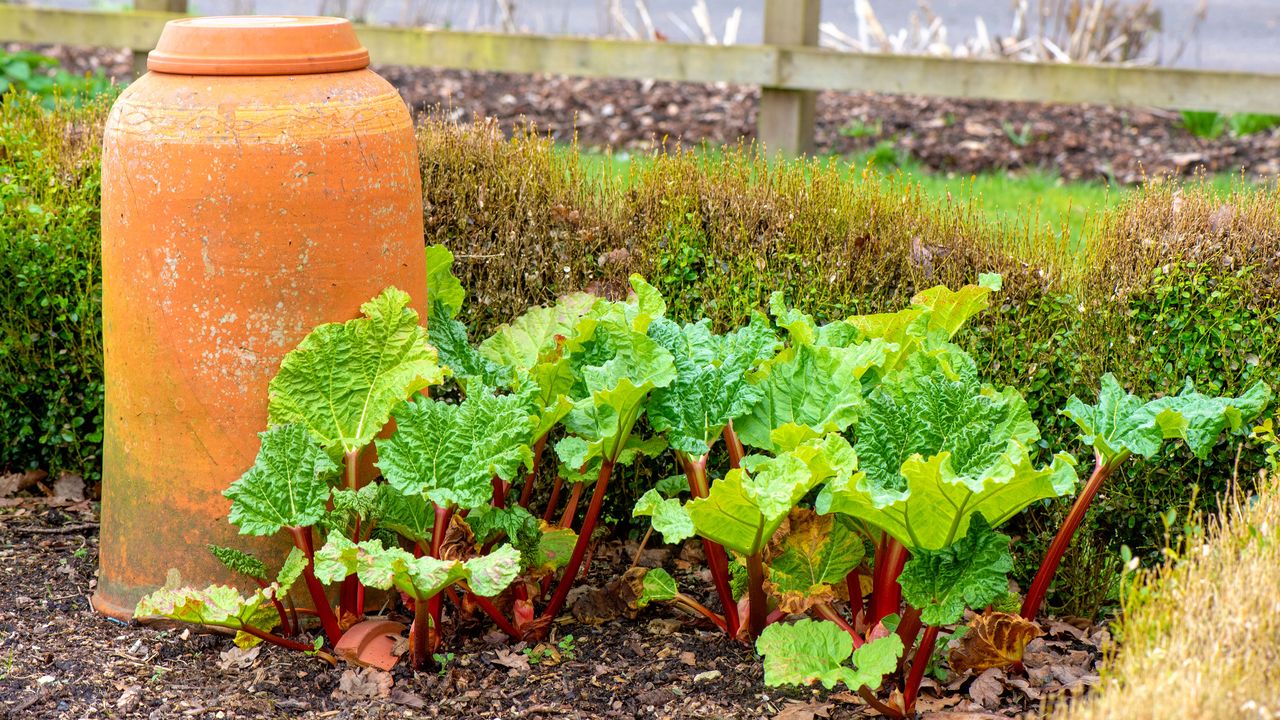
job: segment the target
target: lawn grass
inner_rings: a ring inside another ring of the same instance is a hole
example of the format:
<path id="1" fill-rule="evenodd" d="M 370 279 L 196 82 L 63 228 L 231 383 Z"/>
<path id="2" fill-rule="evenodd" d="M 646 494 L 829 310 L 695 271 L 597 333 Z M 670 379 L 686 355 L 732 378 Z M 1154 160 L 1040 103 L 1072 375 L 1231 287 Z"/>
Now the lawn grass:
<path id="1" fill-rule="evenodd" d="M 1100 212 L 1114 207 L 1136 188 L 1097 181 L 1065 181 L 1049 169 L 1005 171 L 994 170 L 972 175 L 943 174 L 930 171 L 911 159 L 883 149 L 876 149 L 853 157 L 827 156 L 819 160 L 836 164 L 844 177 L 860 177 L 890 187 L 918 187 L 925 197 L 970 207 L 998 226 L 1023 227 L 1030 223 L 1059 235 L 1066 229 L 1073 251 L 1082 249 L 1088 226 Z M 566 158 L 578 157 L 585 177 L 597 182 L 607 181 L 628 182 L 635 171 L 652 163 L 651 154 L 624 151 L 613 153 L 561 145 L 560 150 Z M 1254 183 L 1233 174 L 1216 174 L 1198 179 L 1216 194 L 1226 196 L 1233 188 L 1255 188 Z M 717 161 L 725 154 L 719 148 L 705 148 L 695 151 L 710 163 Z"/>

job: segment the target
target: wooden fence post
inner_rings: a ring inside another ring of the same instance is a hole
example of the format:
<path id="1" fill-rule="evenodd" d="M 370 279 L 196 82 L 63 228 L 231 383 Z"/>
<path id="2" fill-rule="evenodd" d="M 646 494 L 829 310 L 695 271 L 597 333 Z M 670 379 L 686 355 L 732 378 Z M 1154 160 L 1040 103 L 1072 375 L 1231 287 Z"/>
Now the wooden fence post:
<path id="1" fill-rule="evenodd" d="M 188 12 L 188 0 L 135 0 L 134 7 L 135 11 L 179 13 L 184 14 Z M 142 50 L 133 50 L 133 69 L 135 78 L 139 77 L 147 72 L 147 61 L 148 51 Z"/>
<path id="2" fill-rule="evenodd" d="M 781 151 L 790 157 L 813 151 L 816 92 L 762 87 L 757 123 L 757 136 L 770 152 Z M 776 46 L 817 46 L 821 11 L 821 0 L 764 0 L 764 44 Z"/>

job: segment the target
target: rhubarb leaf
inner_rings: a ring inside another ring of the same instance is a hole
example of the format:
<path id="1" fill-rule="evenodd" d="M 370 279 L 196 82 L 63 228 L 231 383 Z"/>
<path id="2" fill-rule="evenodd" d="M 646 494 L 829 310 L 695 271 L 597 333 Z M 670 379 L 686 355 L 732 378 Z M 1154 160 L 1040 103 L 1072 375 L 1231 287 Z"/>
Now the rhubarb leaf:
<path id="1" fill-rule="evenodd" d="M 454 256 L 444 245 L 436 244 L 426 247 L 427 286 L 428 300 L 431 305 L 438 303 L 443 307 L 444 317 L 452 318 L 457 315 L 464 303 L 466 293 L 460 282 L 452 271 Z"/>
<path id="2" fill-rule="evenodd" d="M 730 470 L 726 477 L 713 483 L 707 497 L 691 500 L 684 506 L 698 534 L 742 555 L 752 555 L 762 550 L 796 503 L 821 482 L 834 476 L 842 477 L 852 473 L 856 459 L 847 442 L 836 433 L 820 439 L 814 439 L 776 457 L 750 456 L 744 460 L 743 468 Z"/>
<path id="3" fill-rule="evenodd" d="M 653 318 L 648 314 L 661 309 L 644 288 L 649 287 L 637 276 L 632 276 L 632 282 L 640 299 L 633 303 L 597 303 L 583 322 L 580 332 L 568 346 L 575 373 L 574 406 L 562 422 L 571 435 L 557 445 L 556 450 L 562 460 L 574 467 L 580 467 L 597 458 L 615 463 L 626 448 L 633 428 L 642 413 L 650 391 L 670 384 L 676 376 L 672 355 L 645 333 Z"/>
<path id="4" fill-rule="evenodd" d="M 814 506 L 821 512 L 841 512 L 863 520 L 887 532 L 912 549 L 939 550 L 966 534 L 971 516 L 980 511 L 994 527 L 1037 500 L 1065 495 L 1075 487 L 1076 477 L 1073 458 L 1060 453 L 1049 466 L 1035 468 L 1027 449 L 1040 437 L 1021 396 L 1011 389 L 1001 392 L 980 384 L 971 361 L 957 351 L 951 361 L 943 363 L 918 356 L 878 386 L 868 403 L 868 410 L 859 427 L 856 448 L 862 475 L 840 475 L 823 490 Z"/>
<path id="5" fill-rule="evenodd" d="M 553 306 L 532 308 L 511 323 L 500 326 L 492 336 L 482 342 L 478 349 L 481 355 L 495 363 L 519 370 L 530 370 L 540 363 L 570 336 L 574 334 L 578 322 L 590 312 L 599 299 L 587 293 L 577 293 L 563 297 Z"/>
<path id="6" fill-rule="evenodd" d="M 901 466 L 905 489 L 895 490 L 876 486 L 862 473 L 852 477 L 838 477 L 829 483 L 818 496 L 815 507 L 821 513 L 838 512 L 858 518 L 888 533 L 914 551 L 942 549 L 967 533 L 973 515 L 979 513 L 992 518 L 991 525 L 998 526 L 1037 500 L 1062 496 L 1072 491 L 1077 480 L 1073 457 L 1066 454 L 1056 455 L 1051 464 L 1037 468 L 1029 458 L 1026 448 L 1016 443 L 1010 443 L 1007 451 L 984 470 L 976 474 L 956 472 L 950 451 L 929 458 L 913 455 Z"/>
<path id="7" fill-rule="evenodd" d="M 793 624 L 775 623 L 765 628 L 756 642 L 756 651 L 763 656 L 766 686 L 809 685 L 819 681 L 829 690 L 840 682 L 855 691 L 864 686 L 874 691 L 880 686 L 883 676 L 896 669 L 903 647 L 901 640 L 895 633 L 866 643 L 855 652 L 850 635 L 833 622 L 803 619 Z M 855 668 L 845 664 L 851 657 Z"/>
<path id="8" fill-rule="evenodd" d="M 362 449 L 385 427 L 394 406 L 422 389 L 442 382 L 443 373 L 416 312 L 409 307 L 409 295 L 390 287 L 361 307 L 365 317 L 341 323 L 328 323 L 315 328 L 282 361 L 279 373 L 270 381 L 268 411 L 270 425 L 299 424 L 307 428 L 314 440 L 334 457 Z"/>
<path id="9" fill-rule="evenodd" d="M 236 644 L 241 647 L 251 647 L 261 640 L 242 632 L 247 627 L 269 632 L 279 623 L 278 614 L 269 600 L 271 588 L 258 590 L 246 597 L 230 586 L 213 585 L 201 590 L 190 588 L 163 588 L 141 598 L 134 611 L 135 620 L 164 618 L 191 624 L 228 628 L 237 631 Z"/>
<path id="10" fill-rule="evenodd" d="M 329 481 L 338 475 L 339 468 L 313 440 L 305 428 L 299 425 L 282 425 L 260 433 L 260 448 L 253 466 L 222 494 L 233 501 L 228 520 L 247 535 L 269 536 L 287 527 L 309 527 L 320 522 L 327 510 L 326 506 L 331 492 Z"/>
<path id="11" fill-rule="evenodd" d="M 553 573 L 567 565 L 577 541 L 577 534 L 572 529 L 551 526 L 545 523 L 539 523 L 540 533 L 537 540 L 535 560 L 528 570 L 535 576 Z"/>
<path id="12" fill-rule="evenodd" d="M 530 433 L 533 421 L 520 397 L 512 395 L 496 396 L 486 387 L 475 385 L 460 404 L 450 404 L 424 397 L 400 405 L 393 414 L 398 428 L 391 438 L 377 440 L 378 466 L 391 486 L 405 495 L 420 495 L 440 506 L 470 509 L 487 505 L 492 498 L 491 478 L 495 475 L 506 481 L 513 480 L 521 465 L 531 462 Z"/>
<path id="13" fill-rule="evenodd" d="M 921 621 L 927 625 L 949 625 L 961 621 L 965 608 L 981 609 L 1009 592 L 1008 573 L 1014 567 L 1009 548 L 1010 538 L 991 529 L 980 514 L 971 520 L 966 536 L 939 550 L 914 549 L 898 580 L 907 603 L 921 611 Z"/>
<path id="14" fill-rule="evenodd" d="M 417 600 L 429 599 L 453 583 L 466 578 L 467 572 L 462 562 L 454 560 L 441 560 L 427 556 L 416 558 L 410 553 L 397 547 L 384 548 L 381 542 L 375 539 L 355 544 L 342 535 L 332 534 L 322 548 L 316 551 L 314 565 L 315 576 L 324 583 L 336 583 L 355 573 L 362 584 L 384 591 L 394 586 Z"/>
<path id="15" fill-rule="evenodd" d="M 380 526 L 396 532 L 414 543 L 426 543 L 430 540 L 434 523 L 434 510 L 426 498 L 421 494 L 407 495 L 385 483 L 379 483 L 376 515 Z"/>
<path id="16" fill-rule="evenodd" d="M 1181 394 L 1148 401 L 1126 392 L 1114 376 L 1109 373 L 1102 377 L 1098 403 L 1089 406 L 1075 396 L 1070 397 L 1063 413 L 1080 428 L 1082 441 L 1093 449 L 1109 465 L 1131 453 L 1150 458 L 1157 454 L 1167 439 L 1184 439 L 1197 458 L 1205 458 L 1224 430 L 1238 431 L 1243 425 L 1259 415 L 1271 401 L 1271 388 L 1265 383 L 1259 381 L 1238 397 L 1213 397 L 1197 392 L 1189 379 Z"/>
<path id="17" fill-rule="evenodd" d="M 850 519 L 837 515 L 819 515 L 806 508 L 795 508 L 790 512 L 787 533 L 778 532 L 766 551 L 768 590 L 779 599 L 779 609 L 788 613 L 803 613 L 815 602 L 834 600 L 839 594 L 835 587 L 844 583 L 846 577 L 864 558 L 865 550 L 862 539 Z"/>
<path id="18" fill-rule="evenodd" d="M 521 567 L 519 551 L 509 544 L 505 544 L 487 555 L 471 559 L 464 563 L 467 586 L 476 595 L 484 597 L 492 597 L 501 593 L 518 575 Z"/>
<path id="19" fill-rule="evenodd" d="M 642 591 L 634 603 L 635 609 L 641 609 L 655 602 L 665 602 L 675 599 L 679 594 L 677 583 L 667 571 L 661 568 L 647 569 L 642 582 Z"/>
<path id="20" fill-rule="evenodd" d="M 282 565 L 276 579 L 276 584 L 279 589 L 278 592 L 281 596 L 288 592 L 302 575 L 307 565 L 306 554 L 294 546 L 290 551 Z"/>
<path id="21" fill-rule="evenodd" d="M 880 339 L 845 348 L 810 345 L 792 345 L 764 364 L 756 377 L 762 396 L 749 413 L 734 419 L 734 427 L 744 444 L 767 450 L 774 449 L 769 437 L 772 430 L 787 423 L 806 425 L 820 433 L 843 431 L 857 421 L 864 405 L 860 378 L 872 368 L 883 363 L 894 347 Z"/>
<path id="22" fill-rule="evenodd" d="M 266 581 L 268 577 L 268 572 L 265 564 L 259 559 L 245 552 L 232 548 L 209 544 L 207 548 L 228 570 L 255 580 Z"/>
<path id="23" fill-rule="evenodd" d="M 677 544 L 696 534 L 693 521 L 679 500 L 672 498 L 663 498 L 656 489 L 649 489 L 637 502 L 633 511 L 633 517 L 649 516 L 654 530 L 658 531 L 663 537 L 664 543 Z"/>
<path id="24" fill-rule="evenodd" d="M 711 332 L 709 320 L 681 326 L 667 319 L 655 320 L 649 327 L 648 335 L 673 355 L 677 378 L 669 385 L 655 390 L 647 411 L 654 430 L 666 434 L 672 448 L 696 458 L 706 454 L 730 421 L 747 413 L 763 396 L 763 388 L 748 381 L 748 375 L 761 362 L 773 356 L 778 346 L 776 337 L 763 314 L 753 313 L 748 324 L 727 335 L 717 335 Z"/>
<path id="25" fill-rule="evenodd" d="M 475 379 L 490 387 L 506 387 L 512 383 L 513 374 L 510 368 L 493 362 L 479 353 L 470 343 L 465 325 L 451 317 L 449 309 L 438 299 L 431 304 L 428 326 L 430 343 L 437 350 L 439 363 L 447 368 L 465 389 L 468 381 Z"/>

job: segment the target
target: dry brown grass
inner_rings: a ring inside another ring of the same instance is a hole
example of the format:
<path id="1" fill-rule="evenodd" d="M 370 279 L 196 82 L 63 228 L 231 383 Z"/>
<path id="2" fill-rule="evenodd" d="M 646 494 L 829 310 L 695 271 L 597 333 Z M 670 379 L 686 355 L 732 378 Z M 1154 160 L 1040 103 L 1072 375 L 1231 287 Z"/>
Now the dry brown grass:
<path id="1" fill-rule="evenodd" d="M 1260 481 L 1258 496 L 1230 503 L 1222 517 L 1209 522 L 1203 542 L 1190 544 L 1179 560 L 1169 561 L 1164 568 L 1137 576 L 1126 605 L 1118 654 L 1113 658 L 1101 686 L 1082 701 L 1053 715 L 1054 720 L 1217 720 L 1270 719 L 1280 717 L 1280 482 L 1273 478 Z"/>

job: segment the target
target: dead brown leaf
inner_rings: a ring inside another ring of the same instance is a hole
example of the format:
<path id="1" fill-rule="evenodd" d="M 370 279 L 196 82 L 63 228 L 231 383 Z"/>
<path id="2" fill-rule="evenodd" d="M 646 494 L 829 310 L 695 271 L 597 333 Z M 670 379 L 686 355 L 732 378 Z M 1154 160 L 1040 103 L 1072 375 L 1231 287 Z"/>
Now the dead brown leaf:
<path id="1" fill-rule="evenodd" d="M 475 557 L 478 551 L 475 535 L 463 517 L 459 514 L 454 514 L 451 519 L 440 548 L 440 559 L 464 561 Z"/>
<path id="2" fill-rule="evenodd" d="M 684 664 L 691 667 L 697 666 L 696 654 L 690 651 L 680 652 L 679 661 Z"/>
<path id="3" fill-rule="evenodd" d="M 1001 669 L 992 668 L 984 671 L 975 678 L 969 689 L 969 696 L 976 702 L 988 709 L 997 709 L 1000 704 L 1000 698 L 1005 688 L 1004 682 L 1006 675 Z"/>
<path id="4" fill-rule="evenodd" d="M 54 483 L 52 489 L 54 497 L 73 502 L 83 501 L 85 498 L 85 483 L 82 477 L 78 475 L 67 473 L 62 473 Z"/>
<path id="5" fill-rule="evenodd" d="M 787 705 L 779 712 L 773 716 L 773 720 L 815 720 L 815 718 L 830 718 L 831 703 L 802 703 L 794 702 Z"/>
<path id="6" fill-rule="evenodd" d="M 340 677 L 338 687 L 331 693 L 334 699 L 344 701 L 355 701 L 389 697 L 394 682 L 390 673 L 373 668 L 368 667 L 357 670 L 351 669 L 344 671 Z"/>
<path id="7" fill-rule="evenodd" d="M 970 669 L 980 672 L 990 668 L 1003 668 L 1020 661 L 1028 642 L 1044 634 L 1038 625 L 1017 615 L 999 612 L 987 612 L 972 619 L 968 631 L 950 653 L 949 662 L 952 672 L 962 673 Z"/>
<path id="8" fill-rule="evenodd" d="M 530 668 L 528 658 L 523 653 L 515 652 L 507 648 L 498 648 L 495 652 L 496 657 L 494 662 L 499 665 L 522 672 L 528 672 Z"/>
<path id="9" fill-rule="evenodd" d="M 251 668 L 256 662 L 262 647 L 256 646 L 246 649 L 234 646 L 221 652 L 218 667 L 225 672 L 237 672 Z"/>
<path id="10" fill-rule="evenodd" d="M 24 472 L 4 473 L 0 475 L 0 498 L 7 498 L 35 485 L 39 481 L 48 476 L 44 470 L 31 470 Z"/>

